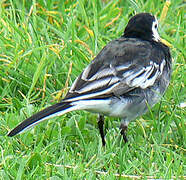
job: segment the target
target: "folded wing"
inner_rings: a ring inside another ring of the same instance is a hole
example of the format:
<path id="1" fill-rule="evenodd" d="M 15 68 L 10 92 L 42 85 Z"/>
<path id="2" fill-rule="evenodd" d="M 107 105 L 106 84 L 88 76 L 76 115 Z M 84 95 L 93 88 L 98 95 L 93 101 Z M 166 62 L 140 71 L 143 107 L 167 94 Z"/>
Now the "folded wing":
<path id="1" fill-rule="evenodd" d="M 124 38 L 113 41 L 106 46 L 91 63 L 91 64 L 87 66 L 81 74 L 75 81 L 66 97 L 66 101 L 73 101 L 77 100 L 88 99 L 104 98 L 114 95 L 112 94 L 119 95 L 124 94 L 136 88 L 140 88 L 144 89 L 148 87 L 152 86 L 162 73 L 166 62 L 163 58 L 163 55 L 155 56 L 156 50 L 146 41 L 142 42 L 134 39 L 125 39 Z M 158 57 L 158 58 L 154 60 L 154 57 Z M 132 41 L 136 41 L 135 43 Z"/>

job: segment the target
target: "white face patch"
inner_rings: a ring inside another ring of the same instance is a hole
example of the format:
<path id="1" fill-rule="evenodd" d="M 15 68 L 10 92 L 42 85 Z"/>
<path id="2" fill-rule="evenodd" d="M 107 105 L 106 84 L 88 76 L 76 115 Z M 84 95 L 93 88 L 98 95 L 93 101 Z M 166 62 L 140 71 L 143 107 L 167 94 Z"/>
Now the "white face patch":
<path id="1" fill-rule="evenodd" d="M 155 21 L 153 21 L 152 26 L 153 39 L 158 42 L 159 40 L 160 42 L 160 37 L 158 33 L 158 22 L 156 18 L 155 17 Z"/>

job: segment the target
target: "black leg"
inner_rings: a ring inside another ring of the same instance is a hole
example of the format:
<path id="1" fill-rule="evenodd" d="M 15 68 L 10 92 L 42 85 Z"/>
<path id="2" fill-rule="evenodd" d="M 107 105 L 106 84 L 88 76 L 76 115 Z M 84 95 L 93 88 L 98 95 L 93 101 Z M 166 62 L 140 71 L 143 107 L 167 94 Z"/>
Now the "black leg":
<path id="1" fill-rule="evenodd" d="M 99 115 L 98 120 L 98 125 L 99 131 L 102 139 L 102 143 L 104 147 L 106 143 L 106 141 L 105 143 L 104 132 L 103 128 L 104 124 L 104 116 L 103 115 Z"/>
<path id="2" fill-rule="evenodd" d="M 120 126 L 121 132 L 120 132 L 123 137 L 123 139 L 125 142 L 126 144 L 128 142 L 127 135 L 126 137 L 126 132 L 128 127 L 126 125 L 122 124 Z"/>

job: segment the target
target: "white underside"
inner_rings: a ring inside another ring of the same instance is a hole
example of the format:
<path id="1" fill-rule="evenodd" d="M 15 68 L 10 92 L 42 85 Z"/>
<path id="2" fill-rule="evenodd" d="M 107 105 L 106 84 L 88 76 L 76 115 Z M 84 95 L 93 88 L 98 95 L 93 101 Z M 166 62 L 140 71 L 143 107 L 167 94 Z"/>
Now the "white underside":
<path id="1" fill-rule="evenodd" d="M 111 99 L 107 99 L 109 100 L 81 100 L 71 103 L 74 105 L 78 107 L 78 109 L 81 109 L 89 111 L 95 113 L 100 113 L 107 116 L 117 117 L 121 117 L 121 118 L 125 116 L 128 103 L 128 101 L 126 100 L 121 100 L 113 103 Z"/>

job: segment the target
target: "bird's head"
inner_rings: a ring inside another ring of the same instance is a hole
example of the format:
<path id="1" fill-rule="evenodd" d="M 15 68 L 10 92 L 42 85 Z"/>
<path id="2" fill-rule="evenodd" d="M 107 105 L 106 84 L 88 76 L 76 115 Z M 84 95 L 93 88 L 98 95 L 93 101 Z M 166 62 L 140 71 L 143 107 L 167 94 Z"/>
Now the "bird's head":
<path id="1" fill-rule="evenodd" d="M 160 42 L 160 37 L 158 33 L 158 22 L 155 16 L 154 16 L 149 13 L 139 13 L 131 18 L 128 23 L 124 31 L 124 35 L 122 36 L 129 38 L 138 38 L 146 40 L 153 40 L 158 42 L 159 40 Z"/>

